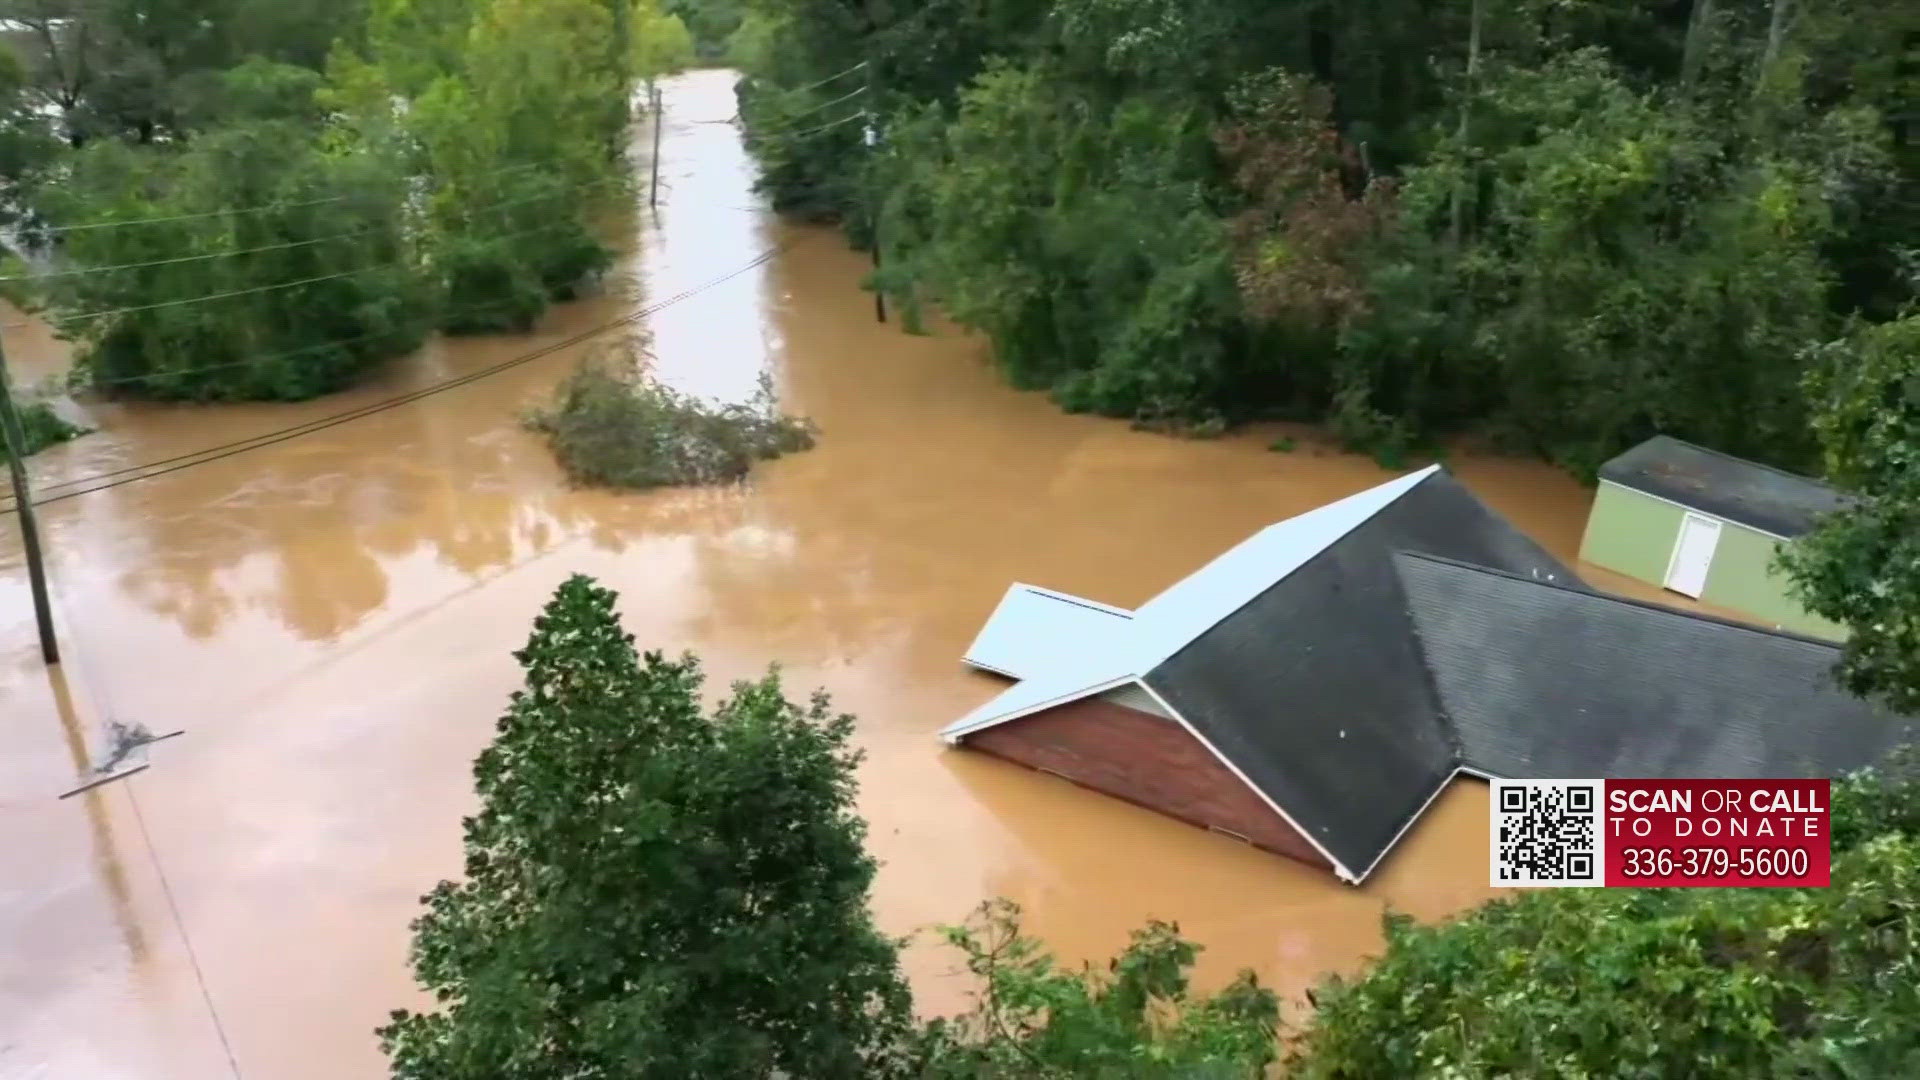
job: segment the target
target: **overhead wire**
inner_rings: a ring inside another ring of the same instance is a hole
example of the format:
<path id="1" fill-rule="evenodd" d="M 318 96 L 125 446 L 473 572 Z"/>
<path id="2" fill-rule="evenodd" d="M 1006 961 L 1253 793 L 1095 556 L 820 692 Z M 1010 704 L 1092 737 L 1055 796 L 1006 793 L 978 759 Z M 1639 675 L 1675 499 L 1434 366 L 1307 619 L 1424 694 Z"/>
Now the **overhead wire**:
<path id="1" fill-rule="evenodd" d="M 387 327 L 345 337 L 332 338 L 310 345 L 278 352 L 252 355 L 237 360 L 128 375 L 84 379 L 84 386 L 88 388 L 150 382 L 261 364 L 327 350 L 400 332 L 402 328 Z M 518 305 L 513 301 L 496 301 L 489 303 L 451 309 L 455 315 L 468 316 L 514 311 Z M 767 207 L 733 206 L 728 208 L 749 212 L 764 212 Z M 569 222 L 551 222 L 546 228 L 564 228 Z M 544 230 L 529 230 L 535 234 Z"/>
<path id="2" fill-rule="evenodd" d="M 438 394 L 545 357 L 633 323 L 757 267 L 804 240 L 776 244 L 742 266 L 672 296 L 558 341 L 509 359 L 442 382 L 328 416 L 192 452 L 56 484 L 47 488 L 89 483 L 118 476 L 107 482 L 32 501 L 36 507 L 198 466 L 285 441 L 396 408 Z M 0 514 L 15 512 L 15 506 L 0 507 Z"/>
<path id="3" fill-rule="evenodd" d="M 865 59 L 848 68 L 807 85 L 783 92 L 793 93 L 806 92 L 828 84 L 854 72 L 864 69 L 868 63 Z"/>
<path id="4" fill-rule="evenodd" d="M 56 316 L 58 321 L 72 323 L 262 293 L 324 282 L 404 265 L 410 260 L 402 258 L 387 260 L 328 274 L 228 291 L 138 305 Z M 502 201 L 479 209 L 482 213 L 549 198 L 557 198 L 590 186 L 600 185 L 618 178 L 604 178 L 574 186 L 567 192 L 557 192 L 515 201 Z M 549 222 L 541 226 L 498 235 L 495 239 L 507 240 L 550 231 L 557 223 Z M 16 330 L 30 328 L 31 322 L 0 323 L 0 330 Z"/>
<path id="5" fill-rule="evenodd" d="M 100 266 L 87 266 L 70 269 L 0 277 L 0 283 L 24 281 L 35 281 L 148 268 L 297 248 L 368 235 L 381 230 L 380 225 L 316 238 L 162 259 Z M 519 199 L 498 200 L 476 212 L 485 212 L 560 197 L 571 192 L 548 192 Z M 606 177 L 571 186 L 575 192 L 617 181 L 619 177 Z M 519 170 L 526 166 L 514 166 Z"/>
<path id="6" fill-rule="evenodd" d="M 63 235 L 69 233 L 102 229 L 152 225 L 225 216 L 239 216 L 338 203 L 360 197 L 352 193 L 307 200 L 266 203 L 240 207 L 230 207 L 207 211 L 129 219 L 120 219 L 61 226 L 48 226 L 34 231 L 48 235 Z M 535 163 L 516 163 L 480 173 L 482 177 L 499 176 L 541 167 Z"/>

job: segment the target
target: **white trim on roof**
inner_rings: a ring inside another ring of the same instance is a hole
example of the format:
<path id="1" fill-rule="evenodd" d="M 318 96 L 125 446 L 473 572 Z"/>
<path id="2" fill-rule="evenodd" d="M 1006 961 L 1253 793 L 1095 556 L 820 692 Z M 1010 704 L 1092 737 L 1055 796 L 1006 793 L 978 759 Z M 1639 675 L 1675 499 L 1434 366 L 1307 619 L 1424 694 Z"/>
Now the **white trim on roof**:
<path id="1" fill-rule="evenodd" d="M 1064 704 L 1097 694 L 1134 680 L 1133 675 L 1121 675 L 1075 689 L 1059 692 L 1038 700 L 1025 703 L 1007 712 L 980 716 L 978 709 L 938 732 L 940 738 L 949 745 L 957 745 L 963 737 L 983 729 L 1012 721 L 1057 705 Z M 1036 684 L 1032 679 L 1017 685 L 993 700 L 1013 695 Z"/>
<path id="2" fill-rule="evenodd" d="M 1305 839 L 1328 860 L 1337 876 L 1351 884 L 1358 884 L 1361 878 L 1354 876 L 1340 859 L 1336 857 L 1267 793 L 1249 779 L 1243 771 L 1207 739 L 1162 696 L 1142 679 L 1136 679 L 1135 682 L 1193 737 L 1292 828 L 1299 835 Z"/>
<path id="3" fill-rule="evenodd" d="M 1395 848 L 1416 823 L 1420 821 L 1442 793 L 1446 791 L 1463 772 L 1470 771 L 1461 766 L 1456 766 L 1447 776 L 1443 778 L 1422 804 L 1407 820 L 1357 879 L 1353 879 L 1351 883 L 1358 884 L 1373 873 L 1382 860 Z"/>
<path id="4" fill-rule="evenodd" d="M 1728 518 L 1697 506 L 1687 504 L 1641 489 L 1601 477 L 1598 484 L 1611 486 L 1622 491 L 1669 505 L 1682 510 L 1769 538 L 1781 543 L 1793 543 L 1793 539 Z"/>

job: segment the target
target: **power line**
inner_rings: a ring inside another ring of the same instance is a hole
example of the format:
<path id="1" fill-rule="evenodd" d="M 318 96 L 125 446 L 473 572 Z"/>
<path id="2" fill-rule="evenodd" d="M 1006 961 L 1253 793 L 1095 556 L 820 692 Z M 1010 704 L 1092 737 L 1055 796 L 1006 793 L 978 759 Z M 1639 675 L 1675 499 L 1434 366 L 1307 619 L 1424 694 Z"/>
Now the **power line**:
<path id="1" fill-rule="evenodd" d="M 844 124 L 865 118 L 867 114 L 863 112 L 850 115 L 837 120 L 798 131 L 785 133 L 788 138 L 800 138 L 815 134 L 838 127 Z"/>
<path id="2" fill-rule="evenodd" d="M 0 277 L 0 282 L 38 281 L 55 278 L 147 268 L 309 246 L 366 235 L 378 230 L 378 225 L 364 229 L 322 237 L 261 246 L 252 248 L 105 266 L 85 267 L 61 271 Z"/>
<path id="3" fill-rule="evenodd" d="M 790 93 L 797 93 L 809 91 L 828 84 L 856 71 L 863 69 L 867 66 L 867 61 L 863 60 L 848 68 L 825 78 L 790 91 L 784 91 Z"/>
<path id="4" fill-rule="evenodd" d="M 50 272 L 0 277 L 0 282 L 34 281 L 154 267 L 297 248 L 368 235 L 380 231 L 381 225 L 323 237 L 187 256 L 102 266 L 93 266 Z M 618 181 L 620 177 L 606 177 L 572 186 L 571 191 L 550 192 L 519 199 L 500 200 L 481 208 L 478 212 L 502 209 L 561 197 L 570 193 Z"/>
<path id="5" fill-rule="evenodd" d="M 40 231 L 54 235 L 108 228 L 148 225 L 200 219 L 229 215 L 241 215 L 324 205 L 348 200 L 354 196 L 342 195 L 318 199 L 286 203 L 262 204 L 250 207 L 232 208 L 201 212 L 136 219 L 99 222 L 48 228 Z"/>
<path id="6" fill-rule="evenodd" d="M 67 233 L 112 228 L 151 225 L 232 215 L 236 216 L 332 204 L 355 199 L 357 195 L 339 195 L 316 199 L 282 203 L 269 203 L 199 212 L 131 219 L 105 221 L 43 228 L 37 231 L 50 235 L 62 235 Z M 482 173 L 483 177 L 498 176 L 541 167 L 536 163 L 521 163 L 502 167 Z"/>
<path id="7" fill-rule="evenodd" d="M 71 323 L 118 316 L 171 307 L 188 305 L 298 287 L 406 265 L 410 260 L 403 258 L 382 261 L 338 272 L 224 292 L 103 310 L 56 316 L 54 321 Z M 503 234 L 492 239 L 509 240 L 551 231 L 558 223 L 549 222 L 541 226 Z M 0 330 L 17 330 L 32 327 L 32 323 L 24 321 L 0 325 Z"/>
<path id="8" fill-rule="evenodd" d="M 173 920 L 186 952 L 203 1000 L 209 1010 L 209 1015 L 233 1076 L 238 1080 L 242 1076 L 233 1048 L 213 1000 L 207 982 L 164 869 L 151 838 L 135 792 L 129 782 L 127 792 L 142 839 L 147 849 Z"/>
<path id="9" fill-rule="evenodd" d="M 785 118 L 788 125 L 838 104 L 859 96 L 867 92 L 867 86 L 863 85 L 848 93 L 840 96 L 793 116 Z"/>
<path id="10" fill-rule="evenodd" d="M 399 332 L 405 328 L 389 327 L 340 338 L 333 338 L 310 345 L 273 353 L 252 355 L 242 359 L 212 364 L 162 370 L 130 375 L 85 379 L 83 385 L 87 388 L 149 382 L 261 364 L 327 350 Z M 488 303 L 453 309 L 452 314 L 470 316 L 515 310 L 517 305 L 512 301 L 496 301 Z M 728 208 L 747 212 L 764 212 L 768 207 L 732 206 Z M 565 228 L 571 222 L 553 222 L 545 228 Z M 529 232 L 538 233 L 545 229 L 536 229 Z"/>
<path id="11" fill-rule="evenodd" d="M 86 482 L 131 472 L 139 474 L 33 501 L 35 507 L 171 473 L 285 441 L 405 405 L 545 357 L 637 321 L 757 267 L 803 241 L 795 241 L 774 246 L 747 263 L 727 273 L 651 305 L 546 346 L 462 376 L 361 407 L 229 443 L 52 486 Z M 151 472 L 137 472 L 162 465 L 170 466 Z M 6 507 L 0 513 L 13 513 L 14 507 Z"/>

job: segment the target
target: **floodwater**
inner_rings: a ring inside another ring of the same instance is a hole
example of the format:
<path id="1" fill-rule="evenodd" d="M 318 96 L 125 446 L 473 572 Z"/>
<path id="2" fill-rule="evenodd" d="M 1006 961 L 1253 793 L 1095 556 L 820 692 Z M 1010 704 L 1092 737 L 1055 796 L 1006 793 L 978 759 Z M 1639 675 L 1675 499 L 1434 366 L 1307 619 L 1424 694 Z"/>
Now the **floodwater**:
<path id="1" fill-rule="evenodd" d="M 1206 947 L 1199 977 L 1215 985 L 1245 965 L 1290 994 L 1372 952 L 1386 907 L 1433 919 L 1486 897 L 1486 791 L 1468 783 L 1447 796 L 1363 889 L 1050 778 L 938 744 L 934 731 L 999 689 L 956 659 L 1013 579 L 1133 606 L 1257 528 L 1388 478 L 1370 461 L 1325 450 L 1267 453 L 1272 431 L 1187 443 L 1060 411 L 997 380 L 977 341 L 951 332 L 916 337 L 875 322 L 862 257 L 825 231 L 787 226 L 757 207 L 732 115 L 731 75 L 707 70 L 668 81 L 659 213 L 641 207 L 630 265 L 662 377 L 693 393 L 744 398 L 762 372 L 824 432 L 818 449 L 765 466 L 744 489 L 623 495 L 572 490 L 514 417 L 569 369 L 580 345 L 346 423 L 41 507 L 66 663 L 41 666 L 13 517 L 0 526 L 0 1077 L 353 1079 L 383 1075 L 372 1029 L 395 1007 L 417 1003 L 404 958 L 417 896 L 460 868 L 459 818 L 472 807 L 469 767 L 518 677 L 512 658 L 543 600 L 568 573 L 586 572 L 615 588 L 641 645 L 700 653 L 717 687 L 779 661 L 794 692 L 823 686 L 861 721 L 863 804 L 880 870 L 873 906 L 892 933 L 960 919 L 984 897 L 1011 896 L 1062 958 L 1103 959 L 1148 917 L 1170 918 Z M 98 433 L 33 458 L 34 483 L 51 496 L 85 489 L 78 479 L 217 447 L 481 371 L 618 319 L 635 303 L 612 295 L 558 308 L 535 334 L 434 344 L 359 391 L 297 406 L 85 408 Z M 1477 492 L 1566 559 L 1574 556 L 1589 494 L 1535 462 L 1463 458 L 1453 466 Z M 91 793 L 57 800 L 103 753 L 108 720 L 185 734 L 143 750 L 149 770 Z M 961 1008 L 969 986 L 948 953 L 923 945 L 907 961 L 923 1011 Z M 59 371 L 64 355 L 42 328 L 9 331 L 6 346 L 24 380 Z"/>

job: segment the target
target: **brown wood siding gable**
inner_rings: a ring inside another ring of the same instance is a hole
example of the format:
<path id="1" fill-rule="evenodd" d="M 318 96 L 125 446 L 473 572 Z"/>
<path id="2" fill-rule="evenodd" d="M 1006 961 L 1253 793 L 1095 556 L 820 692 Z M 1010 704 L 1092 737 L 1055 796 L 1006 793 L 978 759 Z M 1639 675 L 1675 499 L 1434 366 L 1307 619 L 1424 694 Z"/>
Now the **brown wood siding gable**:
<path id="1" fill-rule="evenodd" d="M 1231 832 L 1256 847 L 1326 869 L 1334 869 L 1328 859 L 1179 723 L 1095 697 L 1087 697 L 966 735 L 964 745 L 1034 769 L 1053 773 L 1080 785 L 1197 826 Z"/>

